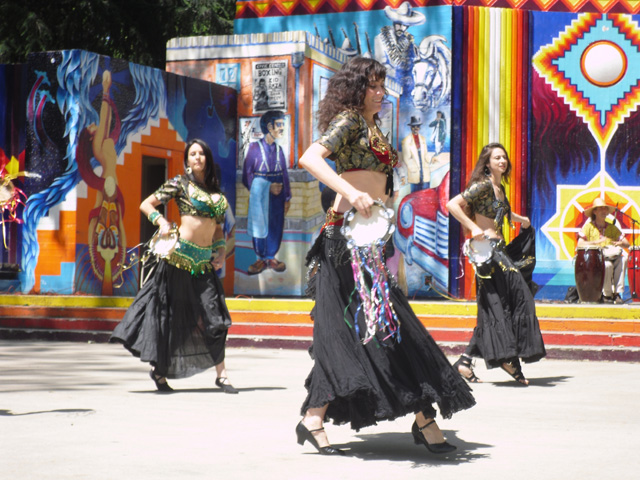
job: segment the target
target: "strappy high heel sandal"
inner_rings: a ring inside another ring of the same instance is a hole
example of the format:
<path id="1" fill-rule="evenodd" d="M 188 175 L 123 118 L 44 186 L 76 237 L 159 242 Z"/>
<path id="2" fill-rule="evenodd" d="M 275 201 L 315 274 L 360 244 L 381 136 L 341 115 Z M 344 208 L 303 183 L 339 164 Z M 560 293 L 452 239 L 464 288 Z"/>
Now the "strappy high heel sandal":
<path id="1" fill-rule="evenodd" d="M 458 372 L 462 377 L 470 383 L 483 383 L 475 374 L 473 370 L 473 366 L 472 359 L 462 354 L 459 359 L 452 365 Z M 467 368 L 470 372 L 470 374 L 466 375 L 460 372 L 460 366 Z"/>
<path id="2" fill-rule="evenodd" d="M 324 447 L 320 447 L 317 441 L 313 435 L 314 432 L 324 431 L 324 428 L 310 430 L 300 421 L 296 427 L 296 431 L 297 439 L 298 444 L 303 445 L 305 441 L 309 441 L 318 451 L 322 455 L 345 455 L 344 451 L 334 447 L 330 445 Z"/>
<path id="3" fill-rule="evenodd" d="M 166 377 L 156 374 L 154 370 L 150 370 L 150 377 L 154 382 L 158 391 L 163 392 L 171 392 L 175 391 L 167 384 Z"/>
<path id="4" fill-rule="evenodd" d="M 414 443 L 417 445 L 423 444 L 431 453 L 437 454 L 441 454 L 448 453 L 454 451 L 457 447 L 451 444 L 446 441 L 439 443 L 429 443 L 421 432 L 427 428 L 434 423 L 435 423 L 435 419 L 433 419 L 422 427 L 418 427 L 417 423 L 415 420 L 412 426 L 412 434 L 414 439 Z"/>
<path id="5" fill-rule="evenodd" d="M 525 377 L 522 371 L 520 363 L 518 359 L 516 359 L 508 362 L 502 363 L 501 368 L 519 383 L 524 386 L 529 386 L 529 381 Z"/>

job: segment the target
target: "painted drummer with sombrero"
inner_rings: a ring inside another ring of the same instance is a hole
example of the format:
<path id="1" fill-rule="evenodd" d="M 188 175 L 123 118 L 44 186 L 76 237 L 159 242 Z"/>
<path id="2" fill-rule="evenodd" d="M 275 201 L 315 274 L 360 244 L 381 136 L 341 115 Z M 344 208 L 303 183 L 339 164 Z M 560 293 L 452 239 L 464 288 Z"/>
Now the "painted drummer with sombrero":
<path id="1" fill-rule="evenodd" d="M 603 288 L 603 302 L 608 303 L 614 303 L 619 304 L 623 303 L 622 296 L 624 289 L 624 281 L 628 255 L 624 249 L 629 248 L 630 244 L 621 230 L 619 225 L 612 215 L 616 208 L 606 203 L 601 197 L 594 199 L 592 205 L 583 212 L 587 219 L 579 233 L 578 248 L 598 246 L 603 249 L 605 264 L 605 278 Z"/>

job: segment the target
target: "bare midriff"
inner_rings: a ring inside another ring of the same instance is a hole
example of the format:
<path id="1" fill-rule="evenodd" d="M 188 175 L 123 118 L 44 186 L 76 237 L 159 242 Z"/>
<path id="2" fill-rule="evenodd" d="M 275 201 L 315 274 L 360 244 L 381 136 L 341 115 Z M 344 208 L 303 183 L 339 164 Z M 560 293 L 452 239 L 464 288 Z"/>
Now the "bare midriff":
<path id="1" fill-rule="evenodd" d="M 494 238 L 503 239 L 502 233 L 496 231 L 495 226 L 495 220 L 477 213 L 476 212 L 475 216 L 475 222 L 479 228 L 483 230 L 486 236 L 490 238 Z"/>
<path id="2" fill-rule="evenodd" d="M 356 170 L 354 171 L 343 172 L 340 176 L 358 190 L 368 193 L 374 200 L 381 200 L 385 203 L 388 197 L 385 192 L 387 177 L 385 173 L 365 170 Z M 341 212 L 345 212 L 353 206 L 344 198 L 338 193 L 334 203 L 334 211 Z"/>
<path id="3" fill-rule="evenodd" d="M 215 219 L 204 217 L 198 217 L 185 215 L 181 217 L 181 224 L 179 229 L 180 237 L 202 247 L 210 247 L 213 243 L 213 236 L 217 225 Z"/>

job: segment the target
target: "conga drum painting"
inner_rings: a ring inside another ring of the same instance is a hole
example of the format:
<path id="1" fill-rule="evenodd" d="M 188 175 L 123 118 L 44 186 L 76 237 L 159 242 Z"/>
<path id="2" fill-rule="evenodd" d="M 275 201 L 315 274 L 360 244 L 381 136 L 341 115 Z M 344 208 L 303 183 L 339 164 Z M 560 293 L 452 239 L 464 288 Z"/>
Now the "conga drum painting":
<path id="1" fill-rule="evenodd" d="M 633 302 L 640 302 L 640 246 L 633 246 L 630 248 L 627 266 L 627 270 L 630 294 Z"/>
<path id="2" fill-rule="evenodd" d="M 594 247 L 578 247 L 576 251 L 575 264 L 575 278 L 577 291 L 581 302 L 599 302 L 602 296 L 602 292 L 604 281 L 604 274 L 605 270 L 604 263 L 604 257 L 600 248 Z"/>

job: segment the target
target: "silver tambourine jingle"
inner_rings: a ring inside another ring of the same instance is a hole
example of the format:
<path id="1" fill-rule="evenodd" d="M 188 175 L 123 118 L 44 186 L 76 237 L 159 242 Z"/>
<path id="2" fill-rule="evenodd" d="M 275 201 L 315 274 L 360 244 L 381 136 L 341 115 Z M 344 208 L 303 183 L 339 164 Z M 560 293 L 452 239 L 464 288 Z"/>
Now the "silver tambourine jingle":
<path id="1" fill-rule="evenodd" d="M 159 256 L 161 258 L 165 258 L 171 255 L 175 251 L 179 238 L 178 226 L 173 222 L 168 232 L 162 235 L 159 228 L 148 242 L 148 251 L 152 254 Z"/>
<path id="2" fill-rule="evenodd" d="M 488 237 L 485 236 L 483 239 L 477 239 L 471 238 L 466 240 L 463 246 L 463 252 L 467 257 L 473 266 L 478 276 L 482 278 L 490 278 L 490 275 L 486 275 L 489 266 L 493 256 L 493 245 Z"/>
<path id="3" fill-rule="evenodd" d="M 353 207 L 344 214 L 344 223 L 341 229 L 341 233 L 346 237 L 349 248 L 370 246 L 375 245 L 380 246 L 384 246 L 395 230 L 395 226 L 393 220 L 394 213 L 393 209 L 386 207 L 382 201 L 376 200 L 371 208 L 371 214 L 369 218 L 366 218 Z"/>

